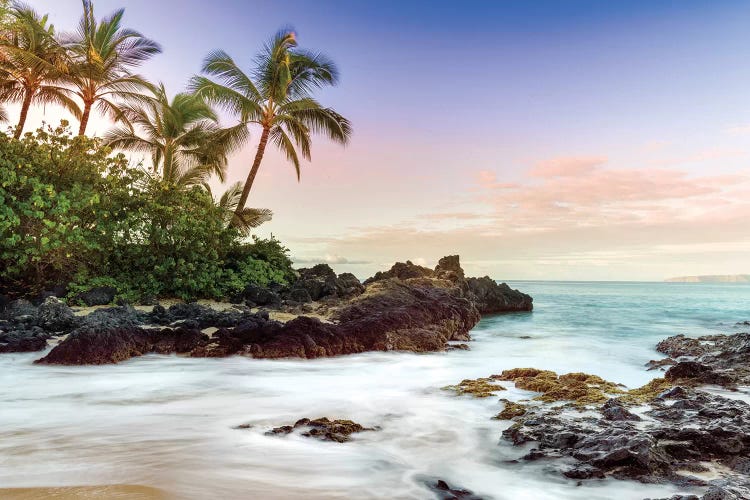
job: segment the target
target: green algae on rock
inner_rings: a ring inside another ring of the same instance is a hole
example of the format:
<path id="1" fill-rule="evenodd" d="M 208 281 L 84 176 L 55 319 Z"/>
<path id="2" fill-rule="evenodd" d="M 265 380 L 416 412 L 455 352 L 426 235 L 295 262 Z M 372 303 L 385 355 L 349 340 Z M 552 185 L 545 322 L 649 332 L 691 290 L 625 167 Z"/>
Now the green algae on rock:
<path id="1" fill-rule="evenodd" d="M 555 372 L 551 371 L 532 368 L 518 368 L 504 371 L 499 375 L 492 375 L 492 379 L 514 382 L 517 388 L 542 393 L 533 399 L 546 402 L 571 401 L 577 405 L 599 404 L 605 402 L 613 395 L 619 395 L 625 392 L 616 384 L 605 380 L 598 376 L 577 372 L 558 376 Z"/>
<path id="2" fill-rule="evenodd" d="M 454 391 L 459 395 L 469 394 L 475 397 L 482 398 L 493 396 L 495 392 L 505 391 L 506 388 L 498 384 L 492 378 L 481 378 L 477 379 L 465 379 L 456 385 L 451 385 L 443 387 L 444 390 L 449 390 Z"/>
<path id="3" fill-rule="evenodd" d="M 500 402 L 502 402 L 505 406 L 503 410 L 495 416 L 494 415 L 493 419 L 498 420 L 510 420 L 516 417 L 525 415 L 527 411 L 526 406 L 519 403 L 513 402 L 506 399 L 501 399 Z"/>

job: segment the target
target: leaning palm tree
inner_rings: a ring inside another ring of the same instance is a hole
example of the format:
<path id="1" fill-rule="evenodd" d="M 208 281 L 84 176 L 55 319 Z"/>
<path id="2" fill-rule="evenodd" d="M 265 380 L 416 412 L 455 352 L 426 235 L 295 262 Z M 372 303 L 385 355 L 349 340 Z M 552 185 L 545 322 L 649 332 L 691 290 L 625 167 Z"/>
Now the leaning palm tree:
<path id="1" fill-rule="evenodd" d="M 194 94 L 179 93 L 170 100 L 163 85 L 151 87 L 152 96 L 121 105 L 120 110 L 127 118 L 127 124 L 120 124 L 106 133 L 103 139 L 104 144 L 118 149 L 151 155 L 151 173 L 168 183 L 181 186 L 203 185 L 211 175 L 216 175 L 220 180 L 224 180 L 227 163 L 227 155 L 247 138 L 247 127 L 220 128 L 215 113 L 202 98 Z"/>
<path id="2" fill-rule="evenodd" d="M 345 145 L 351 136 L 351 123 L 332 109 L 323 107 L 312 96 L 313 90 L 330 85 L 335 85 L 338 80 L 338 72 L 334 63 L 323 55 L 298 49 L 295 34 L 290 31 L 279 31 L 266 45 L 257 59 L 252 78 L 242 71 L 230 56 L 222 51 L 211 52 L 204 61 L 203 72 L 216 80 L 203 76 L 196 76 L 191 80 L 190 90 L 237 116 L 240 124 L 259 125 L 262 130 L 256 154 L 237 204 L 236 213 L 240 214 L 245 205 L 262 160 L 269 138 L 294 166 L 299 180 L 300 174 L 300 156 L 310 161 L 311 133 L 325 133 L 330 139 Z"/>
<path id="3" fill-rule="evenodd" d="M 219 199 L 215 199 L 215 204 L 221 209 L 225 224 L 236 228 L 245 236 L 249 235 L 250 231 L 255 228 L 272 219 L 273 213 L 270 209 L 245 207 L 237 214 L 237 208 L 242 192 L 242 182 L 236 182 L 228 187 Z"/>
<path id="4" fill-rule="evenodd" d="M 21 102 L 19 120 L 13 137 L 20 138 L 25 124 L 31 104 L 60 104 L 77 118 L 81 115 L 80 109 L 71 97 L 69 90 L 62 86 L 67 73 L 67 57 L 64 49 L 55 38 L 54 26 L 48 23 L 48 17 L 39 15 L 31 8 L 22 4 L 14 4 L 10 11 L 9 28 L 0 39 L 0 102 Z"/>
<path id="5" fill-rule="evenodd" d="M 93 3 L 89 0 L 82 0 L 84 12 L 75 34 L 66 38 L 65 45 L 70 52 L 73 64 L 70 69 L 70 84 L 75 90 L 75 94 L 83 101 L 83 112 L 80 122 L 79 135 L 85 134 L 92 108 L 95 104 L 100 113 L 116 121 L 124 120 L 125 116 L 117 102 L 123 98 L 130 99 L 136 98 L 145 90 L 146 82 L 141 76 L 131 73 L 131 69 L 162 50 L 158 44 L 135 31 L 121 27 L 124 8 L 99 21 L 95 18 Z"/>

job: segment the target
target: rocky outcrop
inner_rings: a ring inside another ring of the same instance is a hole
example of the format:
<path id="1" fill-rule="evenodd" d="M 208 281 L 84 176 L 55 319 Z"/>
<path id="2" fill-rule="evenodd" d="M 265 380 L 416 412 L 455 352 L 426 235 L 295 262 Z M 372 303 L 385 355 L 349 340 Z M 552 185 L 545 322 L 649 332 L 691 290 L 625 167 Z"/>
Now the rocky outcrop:
<path id="1" fill-rule="evenodd" d="M 648 409 L 642 412 L 646 419 L 632 413 L 617 399 L 610 400 L 600 408 L 598 419 L 589 412 L 562 411 L 549 405 L 527 406 L 524 414 L 513 418 L 514 424 L 503 432 L 503 437 L 516 445 L 534 443 L 535 447 L 520 457 L 522 461 L 567 457 L 556 464 L 561 474 L 574 479 L 604 478 L 633 479 L 648 483 L 670 481 L 683 486 L 710 486 L 726 493 L 739 492 L 750 495 L 750 482 L 746 476 L 750 446 L 750 408 L 747 403 L 700 391 L 678 387 L 664 392 L 648 403 Z M 722 480 L 714 482 L 700 478 L 699 472 L 709 472 L 712 466 L 720 466 L 724 471 Z M 748 498 L 744 496 L 720 496 L 708 498 Z"/>
<path id="2" fill-rule="evenodd" d="M 720 385 L 731 388 L 738 384 L 747 385 L 748 334 L 710 336 L 693 339 L 682 336 L 671 337 L 659 343 L 658 349 L 675 357 L 672 364 L 653 362 L 648 365 L 670 366 L 663 378 L 657 378 L 642 387 L 630 390 L 596 376 L 582 373 L 557 374 L 550 371 L 531 368 L 516 368 L 483 379 L 467 380 L 456 386 L 447 387 L 460 393 L 484 397 L 496 394 L 500 383 L 512 383 L 518 388 L 539 393 L 529 400 L 513 401 L 501 398 L 502 410 L 494 418 L 513 422 L 502 433 L 502 438 L 514 446 L 523 446 L 517 461 L 522 463 L 544 459 L 548 467 L 563 476 L 577 481 L 610 478 L 651 483 L 670 482 L 679 486 L 704 488 L 703 500 L 750 498 L 750 405 L 741 399 L 730 398 L 701 389 L 705 384 Z M 677 495 L 673 499 L 698 499 L 697 495 Z"/>
<path id="3" fill-rule="evenodd" d="M 327 264 L 319 264 L 309 268 L 298 269 L 299 277 L 286 294 L 286 298 L 293 301 L 302 303 L 327 299 L 344 299 L 353 297 L 364 292 L 364 287 L 352 273 L 344 273 L 337 276 L 331 267 Z"/>
<path id="4" fill-rule="evenodd" d="M 35 362 L 42 364 L 81 365 L 86 364 L 108 364 L 120 362 L 133 357 L 149 353 L 158 353 L 162 354 L 188 352 L 207 342 L 209 338 L 199 330 L 183 328 L 156 330 L 125 326 L 119 327 L 101 328 L 85 326 L 74 331 L 46 356 Z"/>
<path id="5" fill-rule="evenodd" d="M 410 261 L 406 261 L 405 263 L 396 262 L 389 271 L 378 271 L 374 276 L 364 281 L 365 286 L 378 281 L 395 278 L 402 280 L 405 280 L 413 278 L 435 277 L 434 270 L 414 264 Z"/>
<path id="6" fill-rule="evenodd" d="M 300 316 L 285 323 L 271 320 L 267 311 L 254 312 L 245 304 L 220 311 L 197 303 L 176 304 L 166 308 L 156 304 L 150 312 L 141 312 L 127 305 L 96 310 L 83 318 L 76 317 L 69 308 L 51 297 L 38 310 L 32 305 L 17 301 L 5 307 L 6 314 L 27 321 L 29 326 L 39 325 L 47 333 L 59 330 L 72 333 L 39 362 L 73 364 L 96 364 L 116 362 L 147 353 L 187 352 L 196 357 L 218 357 L 238 354 L 258 358 L 277 358 L 290 357 L 313 358 L 365 352 L 398 350 L 416 352 L 442 351 L 449 347 L 448 342 L 470 340 L 469 332 L 480 319 L 480 312 L 531 310 L 531 298 L 487 278 L 466 280 L 458 256 L 448 256 L 440 260 L 435 270 L 408 263 L 396 265 L 363 284 L 352 274 L 345 273 L 338 275 L 325 263 L 299 271 L 299 278 L 290 288 L 275 286 L 264 288 L 249 284 L 235 302 L 278 308 L 283 315 L 296 314 Z M 34 342 L 24 342 L 23 347 L 44 346 L 35 332 Z M 218 329 L 209 340 L 199 331 L 210 327 Z M 4 345 L 20 347 L 22 343 L 14 337 Z M 144 329 L 147 324 L 171 328 L 162 330 Z M 180 332 L 179 339 L 169 332 Z M 186 331 L 193 332 L 192 336 L 184 337 Z"/>
<path id="7" fill-rule="evenodd" d="M 48 297 L 39 307 L 35 307 L 31 302 L 21 299 L 8 301 L 0 314 L 0 353 L 11 352 L 28 352 L 42 350 L 47 347 L 47 342 L 53 335 L 67 333 L 78 325 L 80 321 L 68 306 L 53 297 Z"/>
<path id="8" fill-rule="evenodd" d="M 24 299 L 18 299 L 6 302 L 0 314 L 0 319 L 13 323 L 20 324 L 35 324 L 37 319 L 37 309 L 32 303 Z"/>
<path id="9" fill-rule="evenodd" d="M 31 327 L 23 327 L 4 332 L 0 326 L 0 353 L 21 352 L 30 352 L 42 350 L 47 346 L 47 341 L 51 336 L 49 333 L 38 327 L 33 326 Z"/>
<path id="10" fill-rule="evenodd" d="M 468 299 L 474 304 L 480 314 L 490 314 L 508 312 L 533 311 L 533 298 L 517 290 L 512 289 L 505 283 L 499 284 L 487 276 L 480 278 L 466 278 L 464 271 L 461 266 L 459 256 L 454 255 L 441 258 L 434 270 L 416 265 L 409 261 L 405 263 L 396 263 L 389 271 L 379 272 L 373 277 L 365 281 L 366 285 L 380 281 L 395 278 L 408 282 L 418 279 L 435 279 L 444 281 L 454 287 L 459 295 Z"/>
<path id="11" fill-rule="evenodd" d="M 164 325 L 171 325 L 188 324 L 201 329 L 211 327 L 230 327 L 238 325 L 256 316 L 247 306 L 236 306 L 223 310 L 217 310 L 207 306 L 194 303 L 179 303 L 166 308 L 160 305 L 154 306 L 151 313 L 138 316 L 138 321 L 145 324 Z"/>
<path id="12" fill-rule="evenodd" d="M 750 385 L 750 333 L 739 333 L 730 335 L 714 335 L 692 338 L 681 335 L 670 337 L 657 344 L 657 350 L 670 357 L 659 361 L 663 364 L 673 363 L 664 377 L 685 384 L 715 384 L 731 388 L 737 385 Z"/>
<path id="13" fill-rule="evenodd" d="M 468 289 L 467 297 L 474 303 L 481 314 L 490 314 L 506 312 L 532 311 L 533 307 L 533 301 L 532 297 L 517 290 L 511 288 L 505 283 L 498 284 L 490 278 L 486 276 L 481 278 L 471 278 L 467 279 Z"/>
<path id="14" fill-rule="evenodd" d="M 88 306 L 107 305 L 113 302 L 117 294 L 117 289 L 109 286 L 99 286 L 79 294 L 74 298 L 74 302 L 79 302 Z"/>
<path id="15" fill-rule="evenodd" d="M 408 285 L 398 280 L 386 280 L 369 285 L 365 293 L 348 302 L 333 314 L 333 324 L 315 318 L 302 316 L 283 324 L 259 316 L 236 327 L 217 331 L 211 344 L 194 352 L 193 356 L 224 356 L 234 354 L 242 354 L 258 358 L 273 358 L 292 357 L 313 358 L 378 350 L 382 351 L 397 350 L 424 352 L 444 350 L 448 341 L 468 339 L 468 332 L 480 320 L 476 309 L 465 299 L 452 295 L 449 290 L 437 287 Z"/>
<path id="16" fill-rule="evenodd" d="M 292 425 L 286 425 L 274 428 L 266 433 L 268 435 L 284 435 L 299 432 L 300 436 L 314 438 L 323 441 L 330 441 L 343 443 L 351 440 L 352 434 L 377 430 L 377 428 L 363 426 L 350 420 L 331 420 L 325 417 L 315 419 L 303 418 L 299 420 Z"/>

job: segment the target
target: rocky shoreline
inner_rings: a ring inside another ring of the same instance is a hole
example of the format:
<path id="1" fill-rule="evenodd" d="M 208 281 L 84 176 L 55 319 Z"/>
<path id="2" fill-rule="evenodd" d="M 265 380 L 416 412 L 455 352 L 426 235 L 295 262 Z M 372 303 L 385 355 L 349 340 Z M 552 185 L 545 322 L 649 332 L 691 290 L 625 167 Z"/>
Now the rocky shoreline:
<path id="1" fill-rule="evenodd" d="M 494 419 L 513 422 L 502 433 L 502 440 L 522 450 L 514 463 L 543 462 L 562 476 L 578 481 L 610 478 L 648 483 L 672 483 L 679 487 L 703 487 L 708 489 L 703 495 L 676 495 L 670 500 L 736 500 L 750 498 L 750 404 L 739 397 L 731 397 L 732 392 L 750 386 L 750 333 L 689 338 L 679 334 L 657 344 L 657 350 L 669 356 L 670 363 L 652 361 L 646 367 L 669 366 L 662 378 L 657 378 L 640 388 L 630 390 L 596 376 L 582 373 L 559 374 L 534 368 L 518 368 L 477 380 L 466 380 L 445 389 L 477 397 L 492 397 L 508 389 L 509 385 L 537 394 L 529 399 L 517 401 L 499 400 L 502 410 Z"/>
<path id="2" fill-rule="evenodd" d="M 41 351 L 53 346 L 37 363 L 71 365 L 116 363 L 149 353 L 176 354 L 194 357 L 315 358 L 373 351 L 435 352 L 461 346 L 483 314 L 532 310 L 532 298 L 486 278 L 465 278 L 457 256 L 443 258 L 434 270 L 403 262 L 361 283 L 351 275 L 337 275 L 326 265 L 300 270 L 298 281 L 288 288 L 248 286 L 242 294 L 220 308 L 197 303 L 131 307 L 127 305 L 104 307 L 84 315 L 52 296 L 37 305 L 24 300 L 5 301 L 0 318 L 0 352 Z M 614 479 L 656 484 L 670 483 L 681 489 L 704 488 L 703 496 L 689 494 L 673 496 L 671 500 L 750 499 L 750 404 L 745 402 L 750 384 L 750 332 L 693 338 L 679 335 L 660 341 L 655 349 L 666 357 L 648 362 L 643 369 L 663 372 L 645 386 L 632 389 L 587 373 L 559 373 L 535 368 L 517 368 L 444 387 L 462 397 L 498 398 L 495 420 L 507 423 L 499 433 L 500 443 L 519 450 L 513 464 L 544 463 L 546 469 L 566 480 L 580 482 Z M 291 434 L 342 444 L 356 437 L 357 433 L 379 431 L 378 425 L 366 427 L 349 419 L 301 418 L 292 423 L 271 428 L 266 433 L 280 437 Z M 423 483 L 440 498 L 481 498 L 472 492 L 436 477 L 423 477 Z M 527 392 L 524 400 L 509 396 L 511 387 Z M 91 294 L 104 296 L 107 290 Z"/>
<path id="3" fill-rule="evenodd" d="M 298 280 L 289 287 L 248 285 L 242 294 L 231 298 L 234 306 L 220 310 L 195 303 L 171 305 L 168 309 L 157 304 L 149 311 L 139 310 L 125 304 L 97 310 L 81 317 L 55 296 L 48 296 L 38 307 L 23 299 L 5 300 L 0 317 L 0 352 L 38 351 L 47 348 L 49 340 L 58 344 L 36 363 L 77 365 L 114 363 L 149 353 L 175 353 L 198 357 L 218 357 L 241 355 L 256 358 L 313 358 L 374 351 L 428 352 L 446 350 L 452 341 L 468 342 L 470 331 L 484 314 L 533 310 L 532 298 L 503 284 L 499 285 L 489 278 L 466 278 L 457 255 L 442 258 L 434 270 L 408 262 L 400 263 L 362 283 L 352 274 L 337 275 L 325 264 L 299 270 Z M 102 287 L 79 295 L 89 306 L 114 300 L 114 291 Z"/>

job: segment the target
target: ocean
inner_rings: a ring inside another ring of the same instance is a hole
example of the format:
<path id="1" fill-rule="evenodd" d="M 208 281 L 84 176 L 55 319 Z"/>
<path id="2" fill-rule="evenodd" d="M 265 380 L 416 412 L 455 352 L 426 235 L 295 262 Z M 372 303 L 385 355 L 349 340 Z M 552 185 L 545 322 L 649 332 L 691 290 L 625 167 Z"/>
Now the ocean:
<path id="1" fill-rule="evenodd" d="M 534 296 L 535 312 L 485 317 L 472 332 L 471 349 L 429 354 L 382 352 L 315 360 L 194 359 L 174 356 L 149 355 L 112 366 L 65 367 L 32 365 L 43 353 L 0 354 L 0 498 L 10 497 L 9 489 L 93 485 L 139 485 L 156 487 L 167 498 L 223 499 L 268 498 L 414 499 L 435 498 L 424 482 L 440 479 L 488 499 L 636 499 L 690 492 L 670 485 L 650 485 L 612 480 L 578 483 L 562 478 L 549 463 L 515 463 L 526 451 L 503 440 L 500 433 L 511 423 L 490 419 L 503 408 L 498 397 L 517 400 L 533 395 L 517 388 L 487 399 L 458 396 L 441 388 L 468 378 L 484 377 L 513 367 L 536 367 L 562 372 L 584 371 L 635 388 L 660 375 L 646 370 L 644 364 L 661 356 L 653 349 L 658 340 L 677 334 L 692 336 L 750 330 L 736 323 L 750 320 L 750 285 L 611 282 L 525 282 L 508 283 Z M 322 442 L 298 436 L 266 436 L 265 431 L 303 417 L 347 418 L 381 430 L 357 434 L 349 444 Z M 62 498 L 45 489 L 31 489 L 29 498 Z M 244 423 L 251 428 L 234 429 Z"/>

